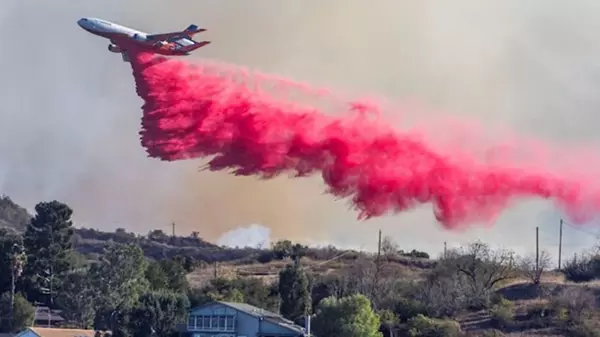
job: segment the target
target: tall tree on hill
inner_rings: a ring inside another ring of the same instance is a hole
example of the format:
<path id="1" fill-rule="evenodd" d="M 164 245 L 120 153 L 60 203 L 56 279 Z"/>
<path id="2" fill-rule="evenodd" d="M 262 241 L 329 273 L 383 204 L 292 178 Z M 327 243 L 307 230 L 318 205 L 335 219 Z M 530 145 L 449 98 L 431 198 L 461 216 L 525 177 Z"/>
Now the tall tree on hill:
<path id="1" fill-rule="evenodd" d="M 308 278 L 305 272 L 300 268 L 299 263 L 295 262 L 296 263 L 288 264 L 279 274 L 279 293 L 281 298 L 280 307 L 280 313 L 285 317 L 294 321 L 302 318 L 311 312 L 311 297 Z"/>
<path id="2" fill-rule="evenodd" d="M 27 227 L 24 237 L 24 243 L 28 262 L 25 267 L 23 281 L 23 289 L 30 301 L 39 301 L 51 306 L 53 301 L 53 294 L 60 286 L 60 279 L 71 267 L 72 240 L 73 232 L 71 217 L 73 212 L 69 205 L 56 201 L 40 202 L 35 207 L 36 213 Z"/>

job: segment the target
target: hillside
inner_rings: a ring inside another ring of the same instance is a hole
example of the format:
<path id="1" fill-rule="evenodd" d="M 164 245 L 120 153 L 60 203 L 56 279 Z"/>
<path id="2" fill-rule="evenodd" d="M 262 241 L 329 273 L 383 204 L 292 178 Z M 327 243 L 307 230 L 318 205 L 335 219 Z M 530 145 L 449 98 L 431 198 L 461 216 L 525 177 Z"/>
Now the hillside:
<path id="1" fill-rule="evenodd" d="M 439 260 L 430 259 L 426 253 L 416 251 L 404 252 L 392 242 L 384 239 L 381 255 L 349 250 L 340 250 L 334 247 L 311 248 L 287 241 L 277 242 L 267 249 L 221 247 L 203 240 L 199 233 L 172 237 L 157 229 L 144 235 L 127 232 L 124 228 L 109 232 L 77 227 L 74 232 L 73 241 L 76 250 L 88 260 L 98 261 L 106 244 L 112 242 L 137 244 L 148 258 L 157 260 L 170 259 L 179 256 L 192 257 L 195 263 L 186 276 L 191 294 L 227 299 L 232 287 L 259 287 L 243 292 L 254 304 L 275 303 L 269 289 L 278 283 L 279 274 L 295 256 L 301 257 L 299 264 L 313 282 L 312 291 L 313 300 L 321 300 L 324 294 L 346 295 L 353 292 L 368 294 L 378 304 L 394 310 L 395 314 L 404 321 L 395 325 L 400 329 L 414 323 L 406 319 L 422 312 L 436 320 L 418 323 L 433 325 L 456 324 L 469 336 L 533 336 L 537 335 L 556 336 L 599 336 L 582 332 L 576 329 L 596 329 L 596 322 L 600 322 L 600 312 L 597 301 L 600 295 L 600 288 L 595 280 L 600 279 L 600 256 L 583 257 L 576 261 L 567 261 L 564 272 L 550 271 L 547 260 L 543 259 L 544 268 L 538 284 L 533 283 L 531 263 L 524 265 L 525 259 L 519 259 L 518 267 L 508 262 L 506 252 L 492 251 L 484 243 L 474 243 L 461 251 L 448 252 L 449 256 Z M 0 199 L 0 226 L 18 232 L 23 232 L 31 218 L 25 209 L 5 196 Z M 268 296 L 263 299 L 252 298 L 257 294 Z M 566 281 L 566 277 L 580 282 Z"/>
<path id="2" fill-rule="evenodd" d="M 206 263 L 227 262 L 231 265 L 248 265 L 247 270 L 253 270 L 253 263 L 263 263 L 282 259 L 275 257 L 272 249 L 222 247 L 206 241 L 201 238 L 199 233 L 192 233 L 188 236 L 170 236 L 159 230 L 154 230 L 145 235 L 129 232 L 121 227 L 113 232 L 106 232 L 95 229 L 83 228 L 75 228 L 74 243 L 76 250 L 90 259 L 94 260 L 97 255 L 102 253 L 104 247 L 107 242 L 130 243 L 136 243 L 142 248 L 146 256 L 153 259 L 171 258 L 180 255 L 184 255 Z M 3 196 L 0 200 L 0 227 L 20 232 L 24 231 L 31 217 L 27 210 L 14 202 L 7 196 Z M 312 248 L 302 247 L 302 254 L 314 261 L 325 261 L 341 256 L 337 261 L 337 265 L 356 260 L 359 253 L 351 251 L 341 251 L 333 247 L 319 248 Z M 398 265 L 430 267 L 427 259 L 415 259 L 410 256 L 420 252 L 409 252 L 405 258 L 397 259 Z M 293 248 L 291 242 L 287 241 L 280 244 L 279 250 L 289 250 Z"/>
<path id="3" fill-rule="evenodd" d="M 188 237 L 171 237 L 159 230 L 155 230 L 145 235 L 141 235 L 128 232 L 124 229 L 118 229 L 114 232 L 105 232 L 93 229 L 81 228 L 75 228 L 74 242 L 76 250 L 82 254 L 92 258 L 97 254 L 101 254 L 105 244 L 110 241 L 122 243 L 137 243 L 142 247 L 147 257 L 158 259 L 166 257 L 170 258 L 179 255 L 191 256 L 197 260 L 210 262 L 215 261 L 230 261 L 260 255 L 260 250 L 248 248 L 243 249 L 223 248 L 203 240 L 194 234 Z M 24 231 L 31 217 L 27 210 L 14 202 L 7 196 L 3 196 L 0 200 L 0 227 L 19 232 Z"/>

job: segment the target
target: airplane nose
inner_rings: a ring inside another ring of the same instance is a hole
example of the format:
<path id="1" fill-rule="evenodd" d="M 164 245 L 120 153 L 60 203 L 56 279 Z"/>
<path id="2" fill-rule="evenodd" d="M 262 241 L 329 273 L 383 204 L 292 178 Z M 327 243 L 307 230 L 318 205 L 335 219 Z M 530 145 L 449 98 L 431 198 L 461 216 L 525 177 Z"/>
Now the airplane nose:
<path id="1" fill-rule="evenodd" d="M 88 19 L 83 18 L 79 20 L 78 19 L 77 23 L 80 27 L 85 28 L 87 20 Z"/>

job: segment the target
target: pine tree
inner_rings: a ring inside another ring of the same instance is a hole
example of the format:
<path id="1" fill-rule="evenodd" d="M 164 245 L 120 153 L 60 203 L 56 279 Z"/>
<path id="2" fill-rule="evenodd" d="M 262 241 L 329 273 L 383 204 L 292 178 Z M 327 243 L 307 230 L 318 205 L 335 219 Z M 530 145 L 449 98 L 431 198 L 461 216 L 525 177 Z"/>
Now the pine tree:
<path id="1" fill-rule="evenodd" d="M 38 203 L 35 207 L 36 213 L 27 227 L 24 237 L 24 243 L 28 262 L 25 267 L 23 278 L 23 290 L 31 302 L 38 301 L 52 307 L 53 302 L 53 295 L 60 286 L 61 277 L 71 268 L 72 241 L 73 231 L 71 218 L 73 211 L 67 204 L 56 201 Z"/>
<path id="2" fill-rule="evenodd" d="M 279 274 L 279 293 L 281 298 L 280 307 L 280 313 L 285 317 L 294 321 L 302 318 L 311 312 L 311 298 L 308 279 L 306 274 L 300 267 L 298 261 L 293 263 L 286 266 Z"/>

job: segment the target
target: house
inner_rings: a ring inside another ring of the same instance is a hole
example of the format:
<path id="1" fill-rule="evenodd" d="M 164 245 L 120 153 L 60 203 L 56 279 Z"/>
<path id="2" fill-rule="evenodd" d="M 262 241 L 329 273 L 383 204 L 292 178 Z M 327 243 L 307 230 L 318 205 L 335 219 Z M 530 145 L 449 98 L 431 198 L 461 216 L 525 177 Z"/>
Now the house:
<path id="1" fill-rule="evenodd" d="M 15 337 L 95 337 L 95 331 L 93 330 L 69 329 L 49 328 L 32 327 L 26 329 L 15 335 Z"/>
<path id="2" fill-rule="evenodd" d="M 48 327 L 46 328 L 56 327 L 56 325 L 65 321 L 65 319 L 60 315 L 61 311 L 59 310 L 54 310 L 44 306 L 37 306 L 35 309 L 35 314 L 34 319 L 33 326 L 40 327 Z"/>
<path id="3" fill-rule="evenodd" d="M 218 301 L 194 308 L 189 310 L 187 326 L 185 330 L 187 337 L 295 337 L 306 336 L 305 329 L 275 313 L 264 310 L 248 304 Z"/>

